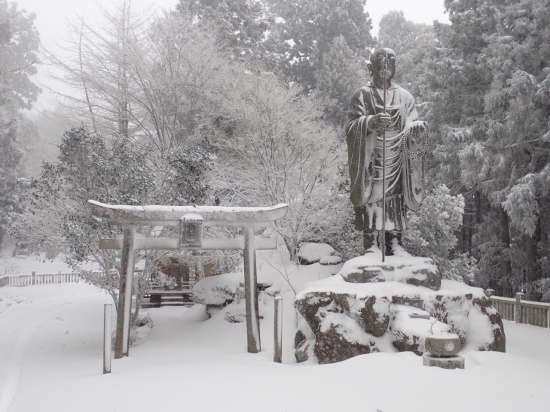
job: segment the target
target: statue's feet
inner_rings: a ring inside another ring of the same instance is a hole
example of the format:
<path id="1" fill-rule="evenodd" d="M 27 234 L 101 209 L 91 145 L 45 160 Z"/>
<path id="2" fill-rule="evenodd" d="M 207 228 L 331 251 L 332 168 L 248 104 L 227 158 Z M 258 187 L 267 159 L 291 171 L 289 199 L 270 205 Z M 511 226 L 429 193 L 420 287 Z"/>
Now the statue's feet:
<path id="1" fill-rule="evenodd" d="M 385 237 L 385 247 L 384 251 L 386 256 L 398 256 L 409 255 L 402 246 L 401 237 L 401 232 L 386 232 Z M 381 253 L 381 242 L 382 244 L 381 234 L 377 231 L 372 232 L 363 232 L 363 242 L 364 254 Z"/>
<path id="2" fill-rule="evenodd" d="M 381 250 L 377 247 L 379 246 L 374 245 L 372 246 L 366 250 L 364 252 L 365 256 L 367 254 L 373 254 L 377 253 L 380 254 L 381 252 Z"/>
<path id="3" fill-rule="evenodd" d="M 363 249 L 365 254 L 368 253 L 375 253 L 379 251 L 378 246 L 377 235 L 378 237 L 378 232 L 374 231 L 376 232 L 363 232 Z"/>
<path id="4" fill-rule="evenodd" d="M 402 245 L 401 232 L 386 232 L 385 239 L 385 252 L 386 256 L 402 255 L 403 253 L 407 253 Z"/>

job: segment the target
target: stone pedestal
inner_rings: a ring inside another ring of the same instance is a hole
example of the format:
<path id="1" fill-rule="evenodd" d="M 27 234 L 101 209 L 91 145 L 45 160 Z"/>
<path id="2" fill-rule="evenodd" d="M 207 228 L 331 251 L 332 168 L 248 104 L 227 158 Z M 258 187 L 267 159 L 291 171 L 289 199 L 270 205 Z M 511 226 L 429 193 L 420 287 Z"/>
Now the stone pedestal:
<path id="1" fill-rule="evenodd" d="M 303 362 L 314 354 L 320 364 L 338 362 L 363 354 L 378 352 L 411 351 L 420 356 L 428 352 L 427 365 L 448 368 L 464 368 L 464 360 L 456 355 L 466 343 L 472 348 L 505 352 L 505 336 L 501 319 L 482 289 L 470 287 L 460 282 L 441 279 L 439 271 L 430 259 L 411 256 L 402 251 L 381 262 L 381 254 L 371 253 L 347 261 L 337 275 L 310 284 L 308 288 L 296 295 L 295 306 L 297 310 L 298 325 L 295 341 L 297 362 Z"/>
<path id="2" fill-rule="evenodd" d="M 393 281 L 427 288 L 436 291 L 440 289 L 441 283 L 441 274 L 432 259 L 428 258 L 411 256 L 407 252 L 402 251 L 393 256 L 388 256 L 384 263 L 381 260 L 381 253 L 370 253 L 362 257 L 352 259 L 346 262 L 339 273 L 345 282 L 357 284 L 366 283 L 388 282 Z"/>
<path id="3" fill-rule="evenodd" d="M 461 343 L 460 338 L 456 335 L 451 335 L 447 336 L 443 335 L 435 336 L 426 337 L 425 342 L 425 350 L 431 354 L 435 356 L 443 357 L 447 357 L 454 356 L 458 354 L 461 348 Z"/>
<path id="4" fill-rule="evenodd" d="M 430 353 L 423 353 L 423 365 L 425 366 L 438 367 L 446 369 L 464 369 L 465 363 L 465 359 L 461 356 L 438 357 Z"/>

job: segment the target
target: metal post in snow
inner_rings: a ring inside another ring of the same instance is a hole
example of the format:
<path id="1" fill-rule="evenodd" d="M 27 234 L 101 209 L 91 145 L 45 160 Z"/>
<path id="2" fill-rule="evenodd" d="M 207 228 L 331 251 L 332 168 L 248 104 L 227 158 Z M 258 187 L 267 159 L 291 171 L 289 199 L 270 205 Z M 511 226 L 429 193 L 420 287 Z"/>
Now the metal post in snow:
<path id="1" fill-rule="evenodd" d="M 244 263 L 245 290 L 246 308 L 247 338 L 248 353 L 257 353 L 261 351 L 261 347 L 259 321 L 257 289 L 256 267 L 254 237 L 254 227 L 243 227 L 244 239 L 244 249 L 243 253 Z"/>
<path id="2" fill-rule="evenodd" d="M 274 356 L 273 361 L 278 363 L 282 363 L 282 326 L 283 316 L 282 297 L 276 297 L 274 300 Z"/>
<path id="3" fill-rule="evenodd" d="M 111 345 L 112 323 L 112 303 L 105 303 L 104 308 L 104 339 L 103 362 L 103 374 L 111 373 L 111 351 L 112 353 Z"/>

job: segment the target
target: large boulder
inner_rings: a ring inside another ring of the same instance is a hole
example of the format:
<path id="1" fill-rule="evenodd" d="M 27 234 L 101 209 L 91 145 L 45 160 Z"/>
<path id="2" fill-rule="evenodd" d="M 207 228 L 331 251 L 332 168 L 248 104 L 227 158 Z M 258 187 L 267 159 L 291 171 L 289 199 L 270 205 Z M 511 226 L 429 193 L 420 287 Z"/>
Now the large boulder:
<path id="1" fill-rule="evenodd" d="M 425 302 L 425 309 L 435 318 L 449 326 L 451 330 L 459 336 L 462 345 L 464 345 L 470 328 L 469 314 L 471 309 L 472 294 L 459 292 L 453 293 L 448 292 L 443 294 L 436 294 Z"/>
<path id="2" fill-rule="evenodd" d="M 441 322 L 433 317 L 427 312 L 412 306 L 404 305 L 394 305 L 392 309 L 393 315 L 389 330 L 393 346 L 400 352 L 407 351 L 411 351 L 418 355 L 422 355 L 425 350 L 425 339 L 430 336 L 445 334 L 449 333 L 450 329 L 448 325 Z"/>
<path id="3" fill-rule="evenodd" d="M 346 310 L 348 316 L 357 321 L 364 331 L 378 337 L 383 335 L 387 329 L 391 318 L 390 311 L 390 301 L 385 297 L 367 296 L 369 297 L 357 297 L 348 299 L 348 303 L 353 302 Z M 347 295 L 336 295 L 340 299 Z"/>
<path id="4" fill-rule="evenodd" d="M 370 253 L 350 260 L 346 262 L 339 273 L 346 282 L 351 283 L 399 282 L 416 286 L 420 286 L 435 290 L 439 290 L 441 283 L 441 274 L 432 259 L 419 257 L 414 257 L 403 251 L 399 251 L 399 253 L 393 256 L 387 256 L 384 263 L 382 262 L 380 253 Z"/>
<path id="5" fill-rule="evenodd" d="M 295 302 L 295 306 L 298 312 L 298 330 L 295 337 L 296 358 L 299 363 L 309 359 L 312 348 L 320 363 L 331 363 L 341 361 L 362 354 L 379 351 L 373 338 L 386 333 L 390 319 L 390 301 L 385 297 L 378 298 L 374 296 L 360 297 L 346 294 L 318 292 L 319 293 L 306 294 Z"/>
<path id="6" fill-rule="evenodd" d="M 506 339 L 503 324 L 500 316 L 497 310 L 491 306 L 490 300 L 485 296 L 480 296 L 473 299 L 473 303 L 471 317 L 475 316 L 475 323 L 472 318 L 470 329 L 477 339 L 471 343 L 476 345 L 478 350 L 483 351 L 493 351 L 506 352 Z"/>
<path id="7" fill-rule="evenodd" d="M 413 278 L 404 274 L 406 265 L 394 266 L 392 277 L 387 276 L 391 269 L 364 270 L 360 275 L 358 271 L 349 270 L 351 266 L 346 263 L 341 272 L 332 277 L 314 283 L 296 296 L 295 304 L 298 314 L 298 330 L 295 341 L 297 362 L 302 362 L 316 356 L 319 363 L 329 363 L 338 362 L 358 355 L 381 351 L 411 351 L 420 356 L 425 352 L 425 341 L 427 337 L 440 335 L 453 336 L 470 349 L 505 351 L 505 337 L 501 319 L 497 311 L 491 306 L 482 289 L 470 287 L 463 283 L 447 280 L 440 281 L 440 288 L 435 289 L 429 286 L 415 286 L 409 280 Z M 356 281 L 350 282 L 350 277 Z"/>
<path id="8" fill-rule="evenodd" d="M 295 300 L 295 306 L 300 315 L 302 315 L 304 319 L 312 330 L 315 331 L 319 329 L 319 324 L 320 320 L 318 314 L 319 308 L 328 308 L 333 302 L 332 293 L 318 292 L 320 293 L 305 294 L 303 298 Z M 333 309 L 334 311 L 334 304 Z"/>
<path id="9" fill-rule="evenodd" d="M 316 342 L 314 346 L 314 352 L 320 364 L 325 364 L 338 362 L 363 354 L 380 351 L 376 346 L 376 342 L 366 333 L 362 329 L 357 323 L 343 313 L 332 313 L 328 312 L 325 316 L 320 324 L 320 328 L 316 334 Z"/>

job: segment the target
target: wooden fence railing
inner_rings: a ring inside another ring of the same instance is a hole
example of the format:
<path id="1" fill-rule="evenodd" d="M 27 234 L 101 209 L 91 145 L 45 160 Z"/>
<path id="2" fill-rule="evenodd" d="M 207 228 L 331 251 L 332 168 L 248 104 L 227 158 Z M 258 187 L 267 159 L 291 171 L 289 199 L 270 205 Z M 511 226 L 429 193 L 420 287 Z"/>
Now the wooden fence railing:
<path id="1" fill-rule="evenodd" d="M 72 272 L 70 273 L 64 273 L 60 272 L 51 274 L 37 274 L 33 271 L 32 274 L 17 274 L 5 275 L 0 277 L 0 287 L 9 286 L 25 286 L 45 284 L 54 284 L 76 282 L 80 279 L 80 274 Z"/>
<path id="2" fill-rule="evenodd" d="M 550 303 L 537 302 L 522 300 L 525 298 L 525 294 L 520 292 L 516 294 L 515 299 L 496 296 L 492 296 L 492 290 L 490 289 L 486 291 L 487 296 L 491 299 L 492 305 L 500 314 L 502 319 L 514 321 L 517 323 L 523 323 L 546 328 L 550 328 Z"/>

